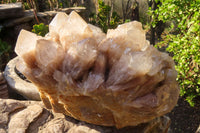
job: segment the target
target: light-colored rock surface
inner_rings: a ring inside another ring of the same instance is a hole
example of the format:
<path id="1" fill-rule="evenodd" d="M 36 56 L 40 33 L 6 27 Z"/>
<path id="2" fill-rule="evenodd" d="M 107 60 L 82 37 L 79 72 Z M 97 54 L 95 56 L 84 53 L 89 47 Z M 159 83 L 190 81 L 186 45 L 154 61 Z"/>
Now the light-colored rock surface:
<path id="1" fill-rule="evenodd" d="M 44 37 L 37 36 L 34 34 L 24 30 L 21 31 L 16 44 L 15 51 L 18 55 L 20 59 L 20 63 L 18 63 L 17 68 L 22 73 L 33 83 L 37 86 L 42 100 L 48 109 L 52 109 L 56 112 L 60 112 L 80 120 L 99 125 L 110 126 L 114 126 L 121 128 L 128 126 L 133 126 L 150 121 L 171 111 L 177 102 L 179 94 L 179 89 L 176 80 L 177 73 L 174 67 L 174 62 L 171 57 L 165 53 L 161 53 L 146 40 L 145 33 L 140 22 L 135 21 L 119 25 L 116 29 L 110 30 L 105 34 L 97 29 L 99 28 L 88 24 L 75 12 L 71 12 L 68 16 L 63 13 L 57 14 L 50 24 L 49 34 Z"/>
<path id="2" fill-rule="evenodd" d="M 23 80 L 16 74 L 15 69 L 15 68 L 18 63 L 19 58 L 17 57 L 9 61 L 4 72 L 5 81 L 6 79 L 8 86 L 9 84 L 10 89 L 21 95 L 25 98 L 29 99 L 30 100 L 40 100 L 39 91 L 38 93 L 37 87 L 33 84 L 29 82 L 25 81 L 27 80 Z"/>
<path id="3" fill-rule="evenodd" d="M 8 88 L 6 82 L 6 80 L 5 80 L 2 72 L 0 72 L 0 98 L 8 98 Z"/>
<path id="4" fill-rule="evenodd" d="M 41 102 L 31 101 L 20 101 L 8 99 L 2 100 L 4 99 L 0 99 L 0 129 L 9 133 L 39 133 L 37 132 L 45 133 L 49 132 L 52 133 L 57 133 L 60 129 L 60 133 L 64 132 L 68 129 L 74 125 L 72 121 L 77 121 L 72 119 L 68 121 L 66 120 L 64 115 L 60 114 L 50 114 L 52 113 L 46 110 Z"/>
<path id="5" fill-rule="evenodd" d="M 45 109 L 42 103 L 43 102 L 33 101 L 22 101 L 7 99 L 0 99 L 0 133 L 134 133 L 167 133 L 168 127 L 169 129 L 170 120 L 169 118 L 165 116 L 158 118 L 157 118 L 150 122 L 145 124 L 140 125 L 137 127 L 128 127 L 118 130 L 114 127 L 107 127 L 94 125 L 90 124 L 80 121 L 78 121 L 72 118 L 59 113 L 53 113 Z"/>

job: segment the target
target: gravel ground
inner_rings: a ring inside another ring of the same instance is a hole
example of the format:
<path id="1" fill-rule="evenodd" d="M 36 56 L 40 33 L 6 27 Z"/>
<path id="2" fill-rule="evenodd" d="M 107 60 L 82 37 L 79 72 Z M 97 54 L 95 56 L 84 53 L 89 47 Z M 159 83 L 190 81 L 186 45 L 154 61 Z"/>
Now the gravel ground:
<path id="1" fill-rule="evenodd" d="M 190 105 L 186 102 L 184 98 L 180 97 L 176 107 L 172 110 L 172 112 L 167 115 L 171 118 L 171 125 L 170 127 L 173 133 L 195 133 L 200 125 L 200 99 L 197 100 L 198 103 L 194 106 L 196 107 L 190 107 Z"/>

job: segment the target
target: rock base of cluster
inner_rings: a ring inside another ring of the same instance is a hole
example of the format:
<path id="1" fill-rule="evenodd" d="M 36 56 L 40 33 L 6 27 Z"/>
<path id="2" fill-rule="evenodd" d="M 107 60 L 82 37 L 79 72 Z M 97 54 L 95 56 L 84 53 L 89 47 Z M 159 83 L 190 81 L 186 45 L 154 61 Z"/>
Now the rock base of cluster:
<path id="1" fill-rule="evenodd" d="M 0 99 L 0 132 L 3 133 L 9 132 L 9 133 L 13 132 L 28 133 L 59 133 L 63 132 L 68 133 L 80 133 L 78 132 L 85 133 L 134 133 L 167 133 L 170 123 L 170 119 L 166 116 L 159 117 L 147 123 L 139 125 L 135 127 L 126 127 L 121 129 L 117 129 L 114 127 L 96 126 L 98 125 L 89 124 L 85 122 L 76 120 L 70 117 L 64 115 L 60 113 L 52 113 L 52 112 L 45 109 L 43 104 L 41 103 L 43 102 L 33 101 L 22 101 L 7 99 Z"/>

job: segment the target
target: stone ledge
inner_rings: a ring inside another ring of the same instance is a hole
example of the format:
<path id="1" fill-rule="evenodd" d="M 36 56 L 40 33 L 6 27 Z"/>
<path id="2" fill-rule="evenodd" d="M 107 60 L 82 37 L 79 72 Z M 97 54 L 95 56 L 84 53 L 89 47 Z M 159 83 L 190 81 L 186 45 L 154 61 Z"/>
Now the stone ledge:
<path id="1" fill-rule="evenodd" d="M 32 100 L 40 100 L 40 97 L 36 86 L 31 83 L 21 79 L 16 73 L 14 69 L 18 61 L 18 57 L 15 58 L 9 61 L 4 72 L 4 76 L 8 84 L 9 89 L 10 89 L 21 95 L 27 99 Z"/>
<path id="2" fill-rule="evenodd" d="M 22 6 L 22 3 L 18 2 L 19 3 L 4 4 L 0 4 L 0 20 L 2 19 L 15 18 L 23 16 L 24 14 Z"/>

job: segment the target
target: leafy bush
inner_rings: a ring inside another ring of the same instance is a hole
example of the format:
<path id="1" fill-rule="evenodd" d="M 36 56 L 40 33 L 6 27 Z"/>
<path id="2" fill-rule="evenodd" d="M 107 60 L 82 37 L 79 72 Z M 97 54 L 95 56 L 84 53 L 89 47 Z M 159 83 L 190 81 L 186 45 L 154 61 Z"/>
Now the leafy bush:
<path id="1" fill-rule="evenodd" d="M 171 23 L 171 30 L 174 29 L 174 26 L 177 26 L 176 30 L 176 34 L 168 34 L 165 39 L 163 43 L 162 41 L 160 44 L 165 43 L 169 44 L 168 45 L 167 51 L 171 52 L 176 63 L 175 67 L 178 72 L 178 76 L 177 79 L 179 83 L 181 91 L 180 90 L 180 95 L 186 97 L 186 99 L 192 107 L 193 106 L 195 105 L 194 97 L 195 98 L 200 96 L 200 12 L 199 14 L 200 8 L 200 0 L 195 0 L 191 1 L 187 0 L 159 0 L 163 3 L 162 4 L 159 8 L 152 13 L 153 16 L 158 18 L 157 21 L 152 22 L 154 26 L 156 22 L 157 22 L 161 20 L 164 22 L 168 22 L 167 21 Z"/>
<path id="2" fill-rule="evenodd" d="M 45 25 L 42 23 L 38 24 L 33 25 L 32 33 L 33 32 L 37 34 L 37 35 L 44 36 L 48 33 L 48 25 Z"/>
<path id="3" fill-rule="evenodd" d="M 98 12 L 98 14 L 96 14 L 92 13 L 90 16 L 90 23 L 95 24 L 93 25 L 97 25 L 105 32 L 107 32 L 108 29 L 115 28 L 121 23 L 119 15 L 115 12 L 113 12 L 112 13 L 111 8 L 110 6 L 105 4 L 102 0 L 98 0 L 99 7 Z"/>
<path id="4" fill-rule="evenodd" d="M 0 71 L 2 71 L 6 65 L 10 58 L 11 46 L 9 45 L 5 42 L 0 39 Z"/>

